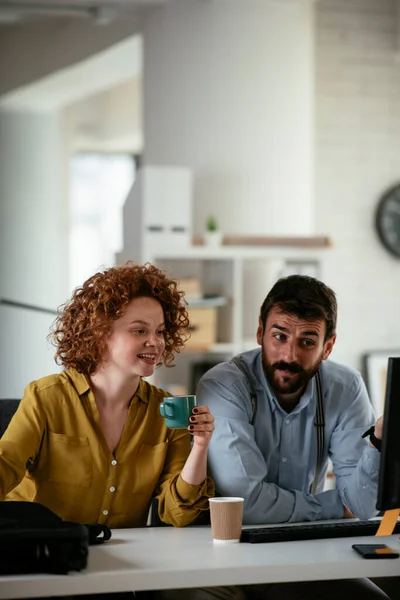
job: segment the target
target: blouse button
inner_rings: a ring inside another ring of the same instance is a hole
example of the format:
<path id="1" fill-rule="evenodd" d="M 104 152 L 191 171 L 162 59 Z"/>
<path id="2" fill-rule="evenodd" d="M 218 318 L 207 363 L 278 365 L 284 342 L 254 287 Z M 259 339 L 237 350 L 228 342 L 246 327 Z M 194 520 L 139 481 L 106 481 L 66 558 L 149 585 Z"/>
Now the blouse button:
<path id="1" fill-rule="evenodd" d="M 113 465 L 113 466 L 117 465 L 117 461 L 115 459 L 111 461 L 111 465 Z"/>
<path id="2" fill-rule="evenodd" d="M 108 515 L 108 510 L 103 510 L 103 515 Z"/>
<path id="3" fill-rule="evenodd" d="M 110 487 L 109 491 L 111 492 L 115 492 L 115 487 L 111 486 L 113 487 Z"/>

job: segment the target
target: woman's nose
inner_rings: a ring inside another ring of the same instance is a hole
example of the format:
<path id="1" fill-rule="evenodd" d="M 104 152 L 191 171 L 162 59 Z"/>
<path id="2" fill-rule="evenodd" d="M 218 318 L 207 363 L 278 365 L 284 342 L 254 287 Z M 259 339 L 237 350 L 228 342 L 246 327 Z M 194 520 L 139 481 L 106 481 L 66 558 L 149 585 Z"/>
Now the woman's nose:
<path id="1" fill-rule="evenodd" d="M 160 340 L 159 335 L 158 337 L 156 333 L 151 334 L 150 333 L 148 337 L 147 336 L 146 345 L 153 346 L 157 346 L 160 344 Z"/>

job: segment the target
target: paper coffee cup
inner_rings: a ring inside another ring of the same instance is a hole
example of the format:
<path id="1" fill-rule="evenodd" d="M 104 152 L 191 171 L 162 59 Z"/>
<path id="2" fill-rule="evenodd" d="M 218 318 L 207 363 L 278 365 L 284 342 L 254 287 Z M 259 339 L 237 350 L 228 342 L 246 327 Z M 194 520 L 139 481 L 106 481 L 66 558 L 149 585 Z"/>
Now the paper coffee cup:
<path id="1" fill-rule="evenodd" d="M 240 540 L 242 524 L 244 498 L 236 497 L 217 497 L 209 499 L 212 536 L 215 543 L 238 543 Z"/>

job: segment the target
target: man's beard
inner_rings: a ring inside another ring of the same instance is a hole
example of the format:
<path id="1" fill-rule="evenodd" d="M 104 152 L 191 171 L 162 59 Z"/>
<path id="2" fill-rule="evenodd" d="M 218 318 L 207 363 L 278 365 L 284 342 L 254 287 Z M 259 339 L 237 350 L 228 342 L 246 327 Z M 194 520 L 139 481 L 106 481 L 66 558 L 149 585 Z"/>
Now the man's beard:
<path id="1" fill-rule="evenodd" d="M 269 363 L 265 349 L 263 347 L 263 369 L 268 382 L 274 391 L 281 395 L 290 395 L 305 389 L 308 383 L 317 372 L 322 361 L 322 354 L 310 368 L 304 370 L 299 364 L 294 362 L 290 363 L 286 363 L 285 361 L 280 361 L 273 363 Z M 283 377 L 283 380 L 276 377 L 276 372 L 281 370 L 285 370 L 297 375 L 294 377 Z"/>

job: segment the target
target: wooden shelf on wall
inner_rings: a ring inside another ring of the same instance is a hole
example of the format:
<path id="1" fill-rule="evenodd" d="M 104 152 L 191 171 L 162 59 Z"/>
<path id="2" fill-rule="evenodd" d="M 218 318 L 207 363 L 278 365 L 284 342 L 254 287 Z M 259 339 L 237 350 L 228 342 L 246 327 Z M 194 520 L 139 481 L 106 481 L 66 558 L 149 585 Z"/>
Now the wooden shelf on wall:
<path id="1" fill-rule="evenodd" d="M 223 237 L 222 246 L 248 246 L 271 247 L 315 248 L 324 248 L 331 247 L 332 243 L 330 238 L 326 236 L 250 236 L 228 235 Z M 202 236 L 195 236 L 192 243 L 196 246 L 201 246 L 205 244 Z"/>

